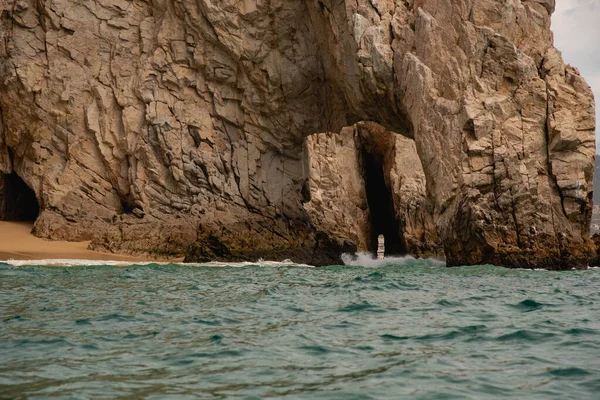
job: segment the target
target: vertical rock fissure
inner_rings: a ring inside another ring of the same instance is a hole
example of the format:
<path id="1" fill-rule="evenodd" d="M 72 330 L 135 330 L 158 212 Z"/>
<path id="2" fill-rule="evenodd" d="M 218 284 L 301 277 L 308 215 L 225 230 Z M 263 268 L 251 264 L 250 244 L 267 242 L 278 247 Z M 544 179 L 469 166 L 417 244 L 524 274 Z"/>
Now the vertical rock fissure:
<path id="1" fill-rule="evenodd" d="M 383 155 L 372 154 L 363 148 L 362 151 L 363 173 L 368 205 L 370 213 L 370 233 L 369 237 L 368 250 L 374 254 L 376 254 L 378 243 L 377 237 L 381 234 L 385 237 L 386 256 L 406 254 L 406 248 L 404 240 L 401 234 L 400 225 L 395 212 L 392 194 L 386 182 L 384 174 Z"/>
<path id="2" fill-rule="evenodd" d="M 546 121 L 544 135 L 545 133 L 545 144 L 547 167 L 548 174 L 549 180 L 556 190 L 559 196 L 560 200 L 561 208 L 565 217 L 568 218 L 568 214 L 566 211 L 564 203 L 564 196 L 560 187 L 557 179 L 553 172 L 550 148 L 551 139 L 550 134 L 551 127 L 550 126 L 550 90 L 549 85 L 546 81 Z"/>
<path id="3" fill-rule="evenodd" d="M 39 214 L 40 209 L 34 191 L 14 172 L 0 176 L 0 220 L 5 221 L 28 221 L 32 222 L 36 220 Z"/>

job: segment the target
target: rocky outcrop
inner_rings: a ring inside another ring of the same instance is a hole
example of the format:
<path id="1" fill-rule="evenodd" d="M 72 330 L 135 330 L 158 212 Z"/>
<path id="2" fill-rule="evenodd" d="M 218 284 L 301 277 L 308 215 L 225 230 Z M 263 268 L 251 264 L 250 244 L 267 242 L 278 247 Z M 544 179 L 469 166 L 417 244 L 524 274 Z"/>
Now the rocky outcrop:
<path id="1" fill-rule="evenodd" d="M 383 179 L 391 193 L 396 225 L 406 250 L 423 248 L 423 255 L 442 245 L 449 265 L 487 263 L 511 266 L 567 266 L 584 264 L 593 252 L 589 237 L 595 128 L 593 95 L 575 68 L 565 66 L 553 44 L 549 23 L 555 0 L 460 0 L 451 2 L 434 0 L 282 1 L 243 0 L 192 1 L 64 0 L 6 0 L 0 4 L 0 171 L 19 175 L 36 194 L 41 211 L 34 230 L 38 236 L 55 239 L 92 240 L 93 249 L 167 256 L 184 254 L 195 243 L 188 259 L 219 257 L 224 259 L 300 255 L 298 260 L 334 260 L 339 250 L 367 246 L 364 200 L 368 191 L 365 174 L 334 155 L 332 159 L 311 159 L 308 169 L 306 149 L 327 143 L 352 157 L 365 153 L 385 168 Z M 340 137 L 309 138 L 317 132 L 338 132 L 361 121 L 375 121 L 386 135 L 384 150 L 360 127 L 343 130 Z M 335 198 L 332 176 L 346 169 L 352 174 L 344 177 L 349 188 L 341 193 L 339 217 L 323 213 Z M 419 173 L 414 151 L 399 155 L 407 142 L 401 136 L 412 139 L 424 174 Z M 362 148 L 352 151 L 350 142 L 359 136 Z M 317 168 L 328 172 L 309 176 Z"/>
<path id="2" fill-rule="evenodd" d="M 354 127 L 343 128 L 340 134 L 332 133 L 324 133 L 311 135 L 306 139 L 305 148 L 307 177 L 303 189 L 304 208 L 313 224 L 317 230 L 330 233 L 336 237 L 345 238 L 356 244 L 358 250 L 367 251 L 370 246 L 370 216 L 361 161 L 361 146 Z"/>
<path id="3" fill-rule="evenodd" d="M 381 233 L 385 236 L 388 255 L 411 254 L 420 257 L 443 256 L 443 251 L 439 242 L 433 217 L 433 207 L 427 197 L 425 175 L 413 140 L 387 130 L 381 126 L 371 122 L 362 122 L 351 127 L 343 129 L 340 134 L 326 133 L 312 135 L 307 138 L 306 146 L 308 178 L 306 182 L 304 208 L 316 229 L 330 234 L 337 238 L 344 238 L 356 244 L 359 251 L 375 251 L 377 247 L 377 238 Z"/>

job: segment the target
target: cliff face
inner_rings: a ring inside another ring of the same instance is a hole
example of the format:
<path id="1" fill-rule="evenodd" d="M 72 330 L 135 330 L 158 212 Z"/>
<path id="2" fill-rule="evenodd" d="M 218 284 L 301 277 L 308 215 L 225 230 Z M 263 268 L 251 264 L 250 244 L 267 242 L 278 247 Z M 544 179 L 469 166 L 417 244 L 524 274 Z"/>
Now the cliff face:
<path id="1" fill-rule="evenodd" d="M 0 4 L 0 110 L 0 171 L 19 175 L 35 193 L 41 210 L 34 232 L 41 237 L 74 240 L 91 239 L 93 248 L 134 253 L 183 254 L 194 243 L 189 259 L 301 256 L 302 260 L 323 263 L 336 261 L 338 251 L 369 248 L 369 232 L 379 228 L 368 201 L 369 193 L 388 190 L 395 231 L 390 233 L 407 251 L 419 247 L 429 253 L 442 246 L 450 265 L 488 262 L 516 266 L 577 264 L 591 255 L 589 236 L 595 127 L 593 94 L 574 68 L 565 66 L 553 45 L 549 26 L 555 0 L 463 0 L 245 1 L 7 0 Z M 338 202 L 333 177 L 346 167 L 350 182 Z M 328 142 L 358 161 L 353 166 L 339 156 L 323 154 L 319 146 Z M 405 140 L 417 149 L 405 157 L 400 154 Z M 318 195 L 330 202 L 328 207 L 318 204 Z M 339 138 L 321 132 L 343 132 Z M 379 125 L 356 124 L 371 120 Z"/>

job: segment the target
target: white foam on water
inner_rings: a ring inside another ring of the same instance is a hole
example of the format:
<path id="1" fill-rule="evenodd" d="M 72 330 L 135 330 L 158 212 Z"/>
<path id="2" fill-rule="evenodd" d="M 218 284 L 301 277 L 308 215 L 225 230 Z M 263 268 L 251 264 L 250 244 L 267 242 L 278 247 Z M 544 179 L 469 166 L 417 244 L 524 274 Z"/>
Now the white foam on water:
<path id="1" fill-rule="evenodd" d="M 11 260 L 1 261 L 0 262 L 19 267 L 20 266 L 59 266 L 63 267 L 74 266 L 125 266 L 132 265 L 132 262 L 122 261 L 98 260 L 68 259 L 51 259 L 29 260 Z M 153 264 L 151 261 L 146 263 L 135 263 L 136 265 L 147 264 Z"/>
<path id="2" fill-rule="evenodd" d="M 177 263 L 178 265 L 200 267 L 247 267 L 251 266 L 272 267 L 296 267 L 311 268 L 315 268 L 314 266 L 306 264 L 301 264 L 295 263 L 290 260 L 284 260 L 279 262 L 275 261 L 271 261 L 259 259 L 258 261 L 254 262 L 219 262 L 197 263 Z"/>
<path id="3" fill-rule="evenodd" d="M 346 266 L 360 266 L 368 268 L 375 268 L 393 265 L 400 266 L 413 263 L 417 260 L 424 261 L 428 264 L 434 266 L 444 266 L 447 264 L 443 261 L 431 258 L 421 259 L 417 259 L 409 255 L 396 257 L 386 257 L 383 259 L 375 259 L 371 253 L 362 252 L 355 254 L 342 254 L 342 260 Z"/>
<path id="4" fill-rule="evenodd" d="M 295 263 L 290 260 L 285 260 L 280 262 L 261 260 L 254 262 L 239 262 L 235 263 L 229 262 L 186 263 L 176 262 L 168 262 L 146 261 L 141 262 L 135 261 L 86 260 L 80 259 L 43 259 L 39 260 L 12 260 L 0 261 L 0 263 L 5 263 L 16 267 L 25 266 L 41 266 L 64 267 L 91 266 L 113 266 L 122 267 L 155 265 L 168 266 L 203 267 L 246 267 L 250 266 L 273 267 L 295 267 L 314 268 L 314 266 L 303 264 L 299 264 Z"/>

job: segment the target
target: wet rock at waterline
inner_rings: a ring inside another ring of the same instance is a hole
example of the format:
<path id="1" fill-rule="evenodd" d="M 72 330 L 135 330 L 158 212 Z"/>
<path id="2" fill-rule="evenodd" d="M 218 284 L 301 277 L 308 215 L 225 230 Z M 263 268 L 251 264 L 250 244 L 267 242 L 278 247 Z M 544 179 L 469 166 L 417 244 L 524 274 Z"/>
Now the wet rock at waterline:
<path id="1" fill-rule="evenodd" d="M 593 94 L 576 69 L 565 65 L 553 45 L 549 22 L 555 1 L 523 1 L 461 0 L 443 3 L 431 0 L 389 1 L 217 1 L 144 2 L 67 0 L 47 3 L 8 0 L 1 3 L 0 44 L 0 171 L 18 176 L 35 194 L 40 212 L 34 234 L 51 239 L 92 240 L 92 248 L 126 253 L 197 257 L 298 257 L 295 261 L 310 261 L 306 255 L 328 254 L 324 260 L 347 248 L 376 251 L 373 238 L 385 234 L 387 251 L 427 255 L 444 252 L 449 265 L 492 263 L 510 266 L 578 266 L 595 254 L 589 236 L 595 127 Z"/>

